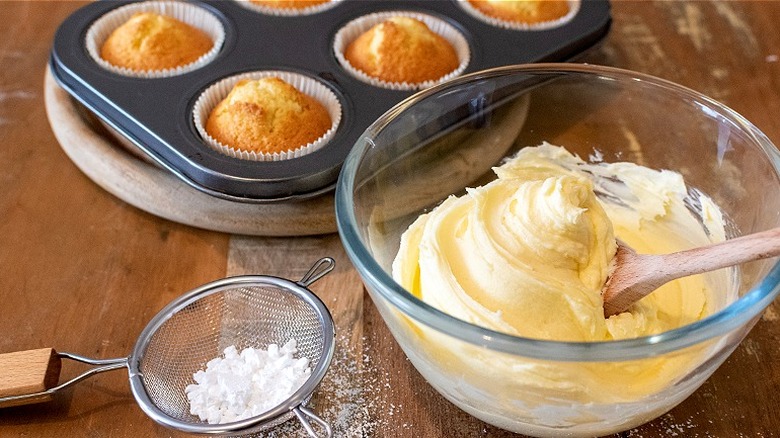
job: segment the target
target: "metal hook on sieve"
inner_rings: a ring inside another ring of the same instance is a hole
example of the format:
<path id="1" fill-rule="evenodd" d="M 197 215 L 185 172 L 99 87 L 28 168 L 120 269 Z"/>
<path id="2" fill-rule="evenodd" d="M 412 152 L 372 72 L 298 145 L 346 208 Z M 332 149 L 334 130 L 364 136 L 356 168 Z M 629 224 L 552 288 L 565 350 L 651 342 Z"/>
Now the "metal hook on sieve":
<path id="1" fill-rule="evenodd" d="M 332 437 L 332 430 L 329 424 L 311 411 L 302 405 L 301 405 L 293 409 L 293 411 L 300 422 L 311 438 L 315 438 L 318 436 L 314 430 L 311 424 L 306 417 L 309 417 L 325 429 L 325 437 Z"/>
<path id="2" fill-rule="evenodd" d="M 307 287 L 315 282 L 333 270 L 335 266 L 335 262 L 333 258 L 329 257 L 323 257 L 315 263 L 303 277 L 297 283 L 303 287 Z"/>

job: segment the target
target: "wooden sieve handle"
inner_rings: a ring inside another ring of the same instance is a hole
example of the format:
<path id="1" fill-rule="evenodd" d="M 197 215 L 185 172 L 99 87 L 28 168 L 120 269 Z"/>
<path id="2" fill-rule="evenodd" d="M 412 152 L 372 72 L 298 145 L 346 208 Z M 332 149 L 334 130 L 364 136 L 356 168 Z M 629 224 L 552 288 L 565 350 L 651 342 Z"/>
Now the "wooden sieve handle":
<path id="1" fill-rule="evenodd" d="M 40 349 L 0 354 L 0 397 L 18 396 L 43 392 L 58 384 L 61 367 L 61 358 L 53 348 L 44 348 Z M 44 393 L 38 397 L 0 402 L 0 407 L 5 407 L 48 401 L 52 399 L 53 393 Z"/>

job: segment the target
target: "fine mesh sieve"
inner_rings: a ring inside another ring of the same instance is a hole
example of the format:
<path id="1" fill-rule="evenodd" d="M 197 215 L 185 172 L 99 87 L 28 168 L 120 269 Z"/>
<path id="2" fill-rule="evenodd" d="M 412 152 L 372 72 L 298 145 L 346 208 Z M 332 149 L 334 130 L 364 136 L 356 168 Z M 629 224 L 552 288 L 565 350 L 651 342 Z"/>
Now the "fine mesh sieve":
<path id="1" fill-rule="evenodd" d="M 202 286 L 179 297 L 159 312 L 141 333 L 129 358 L 102 360 L 90 359 L 68 353 L 53 353 L 52 367 L 59 373 L 59 358 L 64 357 L 99 366 L 61 385 L 37 393 L 0 397 L 0 406 L 33 402 L 96 373 L 126 366 L 129 370 L 131 390 L 143 411 L 160 424 L 187 432 L 206 434 L 248 434 L 270 429 L 296 415 L 310 436 L 317 437 L 309 418 L 321 426 L 326 436 L 332 435 L 328 424 L 305 407 L 312 393 L 325 375 L 333 354 L 334 344 L 334 327 L 329 310 L 307 287 L 332 270 L 335 264 L 332 258 L 323 258 L 316 263 L 302 279 L 296 282 L 272 276 L 240 276 L 223 279 Z M 279 405 L 258 416 L 227 424 L 208 424 L 191 414 L 185 387 L 193 382 L 193 374 L 205 368 L 208 361 L 221 355 L 225 348 L 232 345 L 239 351 L 247 347 L 264 348 L 273 343 L 281 345 L 293 337 L 297 342 L 298 356 L 310 359 L 311 374 L 300 388 Z M 6 395 L 0 386 L 0 396 Z"/>

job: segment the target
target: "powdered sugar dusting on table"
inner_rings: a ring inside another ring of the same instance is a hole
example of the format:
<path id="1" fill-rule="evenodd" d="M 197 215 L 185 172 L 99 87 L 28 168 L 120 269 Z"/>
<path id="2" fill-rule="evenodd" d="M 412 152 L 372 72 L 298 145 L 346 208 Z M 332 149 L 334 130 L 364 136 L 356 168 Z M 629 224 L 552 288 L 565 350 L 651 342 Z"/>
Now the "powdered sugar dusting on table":
<path id="1" fill-rule="evenodd" d="M 238 421 L 262 414 L 282 403 L 306 382 L 310 375 L 309 359 L 305 357 L 297 358 L 293 355 L 297 354 L 296 339 L 291 339 L 281 347 L 272 343 L 265 349 L 246 348 L 239 353 L 234 345 L 224 349 L 224 356 L 213 359 L 207 363 L 206 370 L 201 370 L 192 375 L 196 383 L 189 385 L 184 389 L 190 402 L 192 414 L 211 424 L 220 424 Z"/>
<path id="2" fill-rule="evenodd" d="M 389 422 L 393 421 L 392 413 L 404 409 L 403 403 L 388 403 L 385 396 L 392 392 L 391 376 L 356 346 L 352 346 L 348 334 L 340 334 L 336 339 L 333 362 L 328 372 L 316 391 L 311 403 L 324 420 L 330 423 L 334 437 L 362 438 L 380 436 L 391 427 Z M 309 436 L 297 421 L 288 421 L 258 436 L 265 438 L 303 438 Z M 392 428 L 398 430 L 399 436 L 413 436 L 412 425 L 393 423 Z"/>

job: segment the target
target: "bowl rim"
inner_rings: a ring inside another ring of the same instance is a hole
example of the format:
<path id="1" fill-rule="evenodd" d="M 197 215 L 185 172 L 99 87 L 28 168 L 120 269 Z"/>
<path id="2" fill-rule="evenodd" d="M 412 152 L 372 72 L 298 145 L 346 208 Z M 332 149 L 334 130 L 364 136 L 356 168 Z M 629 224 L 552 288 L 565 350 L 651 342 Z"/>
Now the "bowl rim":
<path id="1" fill-rule="evenodd" d="M 353 207 L 352 187 L 355 183 L 356 170 L 365 150 L 375 145 L 370 139 L 381 132 L 387 125 L 411 106 L 441 92 L 471 81 L 520 73 L 572 73 L 580 75 L 600 76 L 604 79 L 636 81 L 687 96 L 715 111 L 740 128 L 766 155 L 776 174 L 780 179 L 780 153 L 767 136 L 741 115 L 717 101 L 684 86 L 654 76 L 619 68 L 589 64 L 559 63 L 538 63 L 503 66 L 465 75 L 416 93 L 388 110 L 366 129 L 346 158 L 336 185 L 335 208 L 338 231 L 347 254 L 369 289 L 375 291 L 405 315 L 418 323 L 466 342 L 500 352 L 540 359 L 567 361 L 619 361 L 645 358 L 679 350 L 725 334 L 746 324 L 758 316 L 774 299 L 780 291 L 780 261 L 751 289 L 740 298 L 719 311 L 699 321 L 655 335 L 614 341 L 580 342 L 557 341 L 520 337 L 478 326 L 456 318 L 429 305 L 400 286 L 374 259 L 360 239 Z"/>

